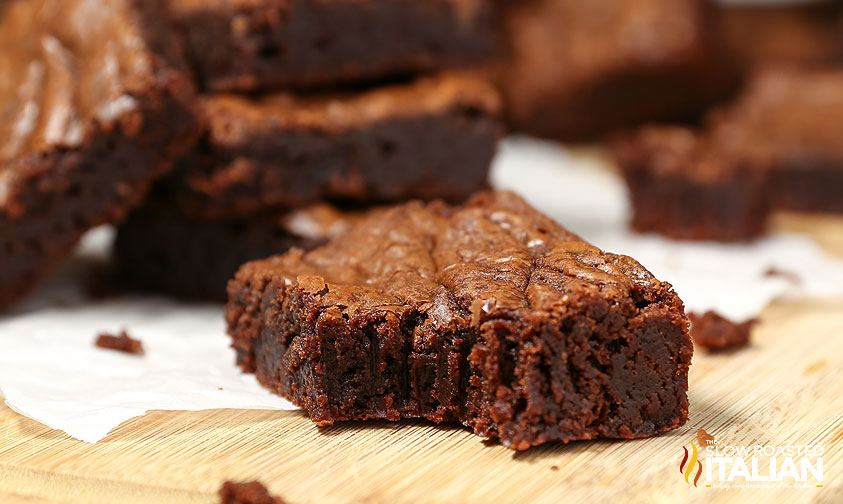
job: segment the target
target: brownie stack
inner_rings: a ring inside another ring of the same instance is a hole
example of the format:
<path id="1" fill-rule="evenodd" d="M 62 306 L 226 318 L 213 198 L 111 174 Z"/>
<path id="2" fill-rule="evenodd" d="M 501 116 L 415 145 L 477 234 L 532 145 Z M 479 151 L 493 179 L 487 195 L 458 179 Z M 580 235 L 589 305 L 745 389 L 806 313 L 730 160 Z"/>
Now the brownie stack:
<path id="1" fill-rule="evenodd" d="M 415 198 L 460 201 L 487 185 L 488 170 L 502 129 L 498 120 L 499 99 L 494 89 L 465 71 L 494 57 L 495 43 L 492 3 L 469 0 L 435 0 L 420 2 L 373 0 L 356 2 L 308 0 L 220 1 L 169 0 L 170 10 L 201 94 L 197 102 L 204 129 L 195 148 L 181 159 L 171 175 L 159 182 L 144 205 L 119 226 L 115 252 L 118 274 L 123 282 L 144 290 L 200 299 L 225 299 L 225 284 L 241 263 L 296 247 L 311 248 L 344 228 L 355 211 L 374 205 Z"/>
<path id="2" fill-rule="evenodd" d="M 169 171 L 175 158 L 192 144 L 199 131 L 194 115 L 192 84 L 185 77 L 183 60 L 167 29 L 164 5 L 156 1 L 116 0 L 104 3 L 81 0 L 12 0 L 0 4 L 0 169 L 0 309 L 16 301 L 35 288 L 74 247 L 84 232 L 97 225 L 118 222 L 130 208 L 140 202 L 154 179 Z"/>

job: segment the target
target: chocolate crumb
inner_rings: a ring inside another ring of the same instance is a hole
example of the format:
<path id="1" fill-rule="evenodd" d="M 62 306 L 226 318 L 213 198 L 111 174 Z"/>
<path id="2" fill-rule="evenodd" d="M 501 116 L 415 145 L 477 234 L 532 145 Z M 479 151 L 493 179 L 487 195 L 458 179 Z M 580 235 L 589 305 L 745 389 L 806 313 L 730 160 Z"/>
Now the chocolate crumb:
<path id="1" fill-rule="evenodd" d="M 796 284 L 800 283 L 800 279 L 798 275 L 792 272 L 782 270 L 772 266 L 763 272 L 765 277 L 779 277 L 783 278 L 792 283 Z"/>
<path id="2" fill-rule="evenodd" d="M 284 504 L 284 501 L 277 497 L 272 496 L 268 493 L 268 489 L 261 483 L 257 481 L 242 483 L 238 483 L 230 481 L 225 481 L 219 492 L 221 504 Z"/>
<path id="3" fill-rule="evenodd" d="M 711 310 L 701 315 L 693 312 L 688 315 L 691 322 L 691 336 L 695 346 L 705 348 L 710 351 L 741 347 L 749 344 L 751 328 L 758 322 L 754 319 L 740 323 L 734 322 Z"/>
<path id="4" fill-rule="evenodd" d="M 142 355 L 144 351 L 141 341 L 130 337 L 126 331 L 127 330 L 123 330 L 117 335 L 106 333 L 99 334 L 95 343 L 97 347 L 105 349 L 115 350 L 131 354 Z"/>

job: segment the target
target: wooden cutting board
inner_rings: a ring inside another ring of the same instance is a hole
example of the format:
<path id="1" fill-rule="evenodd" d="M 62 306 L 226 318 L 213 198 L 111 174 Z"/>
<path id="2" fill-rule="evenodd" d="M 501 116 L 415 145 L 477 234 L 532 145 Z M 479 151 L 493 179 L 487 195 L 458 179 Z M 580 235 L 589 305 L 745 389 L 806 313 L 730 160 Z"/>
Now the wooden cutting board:
<path id="1" fill-rule="evenodd" d="M 0 406 L 0 503 L 207 503 L 219 501 L 215 493 L 223 481 L 259 479 L 290 503 L 493 503 L 628 502 L 700 503 L 789 502 L 843 503 L 843 303 L 842 299 L 774 303 L 763 314 L 750 347 L 725 354 L 695 353 L 690 376 L 690 421 L 683 428 L 653 439 L 630 441 L 601 441 L 545 445 L 521 453 L 487 444 L 458 425 L 436 425 L 422 421 L 390 422 L 350 422 L 319 430 L 300 412 L 218 410 L 202 412 L 154 412 L 124 424 L 97 445 L 87 445 Z M 724 445 L 772 445 L 823 444 L 823 486 L 812 480 L 807 488 L 734 488 L 727 490 L 686 483 L 679 466 L 685 452 L 701 427 Z M 843 254 L 840 222 L 811 221 L 812 230 L 834 251 Z M 780 225 L 805 227 L 807 221 L 784 220 Z"/>

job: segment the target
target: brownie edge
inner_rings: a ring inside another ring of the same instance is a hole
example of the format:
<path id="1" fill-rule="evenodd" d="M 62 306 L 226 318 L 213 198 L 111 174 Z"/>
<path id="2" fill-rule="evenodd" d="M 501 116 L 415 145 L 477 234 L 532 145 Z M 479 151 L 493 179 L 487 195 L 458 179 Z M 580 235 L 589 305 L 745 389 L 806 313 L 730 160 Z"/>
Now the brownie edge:
<path id="1" fill-rule="evenodd" d="M 306 409 L 315 423 L 325 426 L 341 420 L 423 418 L 437 422 L 458 420 L 482 437 L 499 438 L 505 446 L 519 450 L 550 441 L 648 437 L 676 428 L 688 420 L 687 373 L 693 351 L 683 304 L 668 283 L 660 282 L 632 258 L 599 251 L 532 208 L 513 193 L 481 193 L 462 206 L 414 202 L 372 212 L 325 245 L 306 253 L 300 250 L 244 265 L 229 284 L 226 319 L 239 365 L 267 387 Z"/>

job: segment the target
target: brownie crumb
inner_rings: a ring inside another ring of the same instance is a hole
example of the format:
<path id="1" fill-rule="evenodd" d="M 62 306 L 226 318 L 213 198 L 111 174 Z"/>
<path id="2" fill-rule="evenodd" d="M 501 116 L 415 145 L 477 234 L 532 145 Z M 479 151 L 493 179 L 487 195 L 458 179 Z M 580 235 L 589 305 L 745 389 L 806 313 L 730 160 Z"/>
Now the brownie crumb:
<path id="1" fill-rule="evenodd" d="M 95 345 L 100 348 L 120 351 L 131 354 L 140 355 L 144 353 L 142 342 L 129 336 L 126 330 L 122 330 L 118 335 L 103 333 L 98 336 Z"/>
<path id="2" fill-rule="evenodd" d="M 777 268 L 771 265 L 764 273 L 764 277 L 780 277 L 785 279 L 790 282 L 795 284 L 800 283 L 800 277 L 795 273 Z"/>
<path id="3" fill-rule="evenodd" d="M 703 314 L 695 313 L 690 313 L 689 318 L 691 322 L 691 336 L 695 346 L 700 347 L 713 351 L 749 345 L 751 327 L 757 323 L 755 319 L 740 323 L 733 322 L 714 311 L 709 310 Z"/>
<path id="4" fill-rule="evenodd" d="M 270 495 L 267 488 L 261 483 L 256 481 L 241 483 L 226 481 L 221 488 L 219 492 L 221 499 L 221 504 L 285 504 L 282 499 Z"/>

